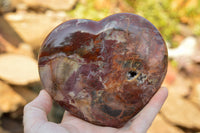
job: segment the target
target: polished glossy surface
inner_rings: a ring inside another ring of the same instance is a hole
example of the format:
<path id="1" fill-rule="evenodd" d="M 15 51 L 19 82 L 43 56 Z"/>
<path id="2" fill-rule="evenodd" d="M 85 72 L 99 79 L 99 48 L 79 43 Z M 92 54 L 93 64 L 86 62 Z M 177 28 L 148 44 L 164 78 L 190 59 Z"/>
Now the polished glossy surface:
<path id="1" fill-rule="evenodd" d="M 164 41 L 157 29 L 147 20 L 137 15 L 125 13 L 121 13 L 110 16 L 98 22 L 84 19 L 70 20 L 60 25 L 51 32 L 42 45 L 39 56 L 39 73 L 44 87 L 58 103 L 72 114 L 91 123 L 103 126 L 121 127 L 131 118 L 134 116 L 145 106 L 161 85 L 167 70 L 167 49 Z"/>

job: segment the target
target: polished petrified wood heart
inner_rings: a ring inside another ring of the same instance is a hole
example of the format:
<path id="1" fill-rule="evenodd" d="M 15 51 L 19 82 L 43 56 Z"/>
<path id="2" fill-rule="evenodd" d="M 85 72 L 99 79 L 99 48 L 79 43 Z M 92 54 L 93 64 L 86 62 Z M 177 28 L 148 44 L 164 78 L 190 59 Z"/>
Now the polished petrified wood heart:
<path id="1" fill-rule="evenodd" d="M 167 51 L 165 43 L 158 30 L 147 20 L 142 17 L 132 14 L 123 13 L 110 16 L 98 22 L 90 20 L 78 19 L 68 21 L 60 25 L 51 32 L 42 45 L 39 56 L 39 71 L 42 82 L 45 88 L 53 98 L 58 103 L 72 114 L 91 123 L 104 126 L 121 127 L 144 107 L 159 88 L 165 76 L 167 69 Z"/>

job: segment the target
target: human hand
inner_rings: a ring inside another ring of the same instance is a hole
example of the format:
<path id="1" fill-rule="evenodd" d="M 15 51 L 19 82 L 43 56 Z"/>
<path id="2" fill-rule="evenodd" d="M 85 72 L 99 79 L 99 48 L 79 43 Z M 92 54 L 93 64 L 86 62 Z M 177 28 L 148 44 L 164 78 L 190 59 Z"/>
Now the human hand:
<path id="1" fill-rule="evenodd" d="M 50 96 L 45 90 L 41 90 L 41 91 L 38 97 L 31 102 L 25 106 L 24 111 L 24 133 L 95 133 L 146 133 L 146 132 L 151 125 L 155 117 L 161 108 L 167 97 L 168 93 L 167 89 L 163 87 L 162 87 L 152 98 L 149 102 L 138 115 L 137 115 L 127 123 L 124 127 L 117 129 L 118 128 L 107 127 L 103 127 L 91 124 L 85 121 L 73 116 L 69 113 L 67 111 L 65 112 L 61 123 L 57 124 L 58 123 L 49 122 L 47 118 L 47 114 L 50 112 L 52 105 L 52 100 Z"/>

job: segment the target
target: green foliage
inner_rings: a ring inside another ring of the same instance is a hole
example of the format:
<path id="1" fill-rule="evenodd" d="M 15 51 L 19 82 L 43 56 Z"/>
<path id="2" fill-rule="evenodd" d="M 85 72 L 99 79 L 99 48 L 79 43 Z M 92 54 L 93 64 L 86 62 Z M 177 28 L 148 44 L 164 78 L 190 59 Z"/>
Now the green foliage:
<path id="1" fill-rule="evenodd" d="M 195 35 L 200 36 L 200 22 L 196 24 L 195 25 L 193 28 L 193 32 Z"/>
<path id="2" fill-rule="evenodd" d="M 178 62 L 175 60 L 169 60 L 171 65 L 173 66 L 171 67 L 177 68 L 178 66 Z"/>
<path id="3" fill-rule="evenodd" d="M 194 24 L 190 27 L 192 27 L 193 34 L 198 35 L 200 35 L 200 7 L 199 9 L 200 5 L 200 1 L 198 1 L 198 6 L 196 5 L 197 6 L 193 6 L 186 8 L 185 7 L 185 11 L 183 11 L 186 15 L 188 18 L 189 20 L 190 18 L 190 23 Z"/>
<path id="4" fill-rule="evenodd" d="M 77 18 L 90 19 L 95 20 L 99 20 L 105 17 L 106 16 L 110 15 L 109 12 L 109 10 L 107 9 L 103 9 L 99 10 L 95 9 L 94 4 L 94 0 L 87 0 L 86 4 L 80 3 L 78 3 L 75 9 L 69 12 L 68 12 L 72 17 Z"/>
<path id="5" fill-rule="evenodd" d="M 146 18 L 147 19 L 156 26 L 163 36 L 164 36 L 165 40 L 166 40 L 170 41 L 174 34 L 178 33 L 179 29 L 178 28 L 178 21 L 176 13 L 173 12 L 170 6 L 171 0 L 135 0 L 135 5 L 132 5 L 136 12 L 138 14 Z M 133 1 L 131 0 L 126 0 L 129 1 Z"/>

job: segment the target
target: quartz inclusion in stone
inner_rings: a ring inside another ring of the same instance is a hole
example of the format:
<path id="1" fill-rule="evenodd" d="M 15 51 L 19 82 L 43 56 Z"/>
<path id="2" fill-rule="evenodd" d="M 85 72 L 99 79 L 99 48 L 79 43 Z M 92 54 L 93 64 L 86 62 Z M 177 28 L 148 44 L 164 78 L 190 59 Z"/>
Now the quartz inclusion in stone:
<path id="1" fill-rule="evenodd" d="M 125 13 L 120 13 L 108 17 L 100 21 L 95 21 L 83 19 L 77 19 L 68 21 L 58 26 L 48 35 L 41 48 L 39 55 L 39 71 L 42 83 L 44 87 L 49 93 L 55 101 L 56 101 L 73 115 L 94 124 L 104 126 L 121 127 L 144 107 L 155 93 L 160 87 L 167 71 L 167 58 L 168 58 L 166 46 L 164 41 L 158 30 L 147 20 L 144 18 L 133 14 Z"/>

